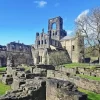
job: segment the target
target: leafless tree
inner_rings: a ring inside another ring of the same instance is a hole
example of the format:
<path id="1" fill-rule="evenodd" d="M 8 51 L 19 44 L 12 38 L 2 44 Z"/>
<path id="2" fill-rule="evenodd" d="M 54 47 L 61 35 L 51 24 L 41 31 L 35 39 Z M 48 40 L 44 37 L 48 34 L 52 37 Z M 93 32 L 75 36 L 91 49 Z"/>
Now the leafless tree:
<path id="1" fill-rule="evenodd" d="M 85 46 L 91 47 L 91 50 L 97 50 L 98 51 L 99 63 L 100 65 L 100 7 L 96 7 L 98 8 L 95 8 L 88 12 L 87 14 L 79 16 L 75 21 L 77 31 L 81 34 L 85 36 Z"/>

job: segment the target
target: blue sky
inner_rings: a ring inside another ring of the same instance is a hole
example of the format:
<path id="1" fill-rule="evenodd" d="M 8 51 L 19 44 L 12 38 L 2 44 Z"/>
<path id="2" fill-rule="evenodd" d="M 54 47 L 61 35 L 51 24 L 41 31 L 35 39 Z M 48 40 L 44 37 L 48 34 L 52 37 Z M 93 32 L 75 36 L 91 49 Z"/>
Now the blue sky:
<path id="1" fill-rule="evenodd" d="M 69 35 L 71 34 L 71 33 L 74 29 L 74 22 L 77 17 L 83 12 L 87 10 L 89 10 L 95 7 L 100 6 L 100 0 L 0 0 L 0 43 L 1 45 L 5 45 L 10 42 L 15 41 L 17 42 L 19 40 L 22 44 L 22 42 L 26 44 L 34 44 L 35 38 L 35 33 L 37 32 L 41 32 L 43 27 L 45 30 L 45 32 L 47 32 L 48 24 L 48 19 L 51 18 L 58 16 L 60 16 L 63 18 L 64 22 L 64 29 L 67 30 Z"/>

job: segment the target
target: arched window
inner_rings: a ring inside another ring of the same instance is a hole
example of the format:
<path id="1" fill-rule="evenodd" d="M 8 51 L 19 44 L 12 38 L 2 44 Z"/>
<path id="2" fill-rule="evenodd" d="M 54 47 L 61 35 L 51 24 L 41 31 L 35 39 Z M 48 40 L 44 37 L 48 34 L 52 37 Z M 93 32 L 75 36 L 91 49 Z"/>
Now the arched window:
<path id="1" fill-rule="evenodd" d="M 53 30 L 53 37 L 55 35 Z"/>
<path id="2" fill-rule="evenodd" d="M 45 44 L 47 44 L 47 40 L 45 40 Z"/>
<path id="3" fill-rule="evenodd" d="M 38 41 L 38 45 L 40 45 L 40 41 Z"/>
<path id="4" fill-rule="evenodd" d="M 55 35 L 57 35 L 57 32 L 55 32 Z"/>
<path id="5" fill-rule="evenodd" d="M 56 23 L 53 23 L 52 25 L 52 29 L 54 29 L 55 31 L 56 27 Z"/>
<path id="6" fill-rule="evenodd" d="M 75 51 L 75 47 L 76 46 L 72 45 L 72 51 Z"/>
<path id="7" fill-rule="evenodd" d="M 42 39 L 42 43 L 43 45 L 43 41 Z"/>

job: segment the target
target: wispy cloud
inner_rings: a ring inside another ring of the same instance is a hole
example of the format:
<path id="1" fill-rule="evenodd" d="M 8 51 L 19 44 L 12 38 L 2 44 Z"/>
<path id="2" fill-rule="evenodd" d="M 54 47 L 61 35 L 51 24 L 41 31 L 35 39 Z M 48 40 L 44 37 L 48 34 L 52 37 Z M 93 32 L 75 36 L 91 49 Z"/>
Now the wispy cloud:
<path id="1" fill-rule="evenodd" d="M 57 3 L 53 6 L 57 7 L 61 4 L 59 3 Z"/>
<path id="2" fill-rule="evenodd" d="M 80 14 L 78 16 L 75 20 L 76 23 L 77 21 L 82 19 L 82 18 L 86 17 L 89 12 L 89 9 L 88 9 L 84 11 Z"/>
<path id="3" fill-rule="evenodd" d="M 36 6 L 41 8 L 45 6 L 46 4 L 47 6 L 47 2 L 45 1 L 34 1 L 34 3 L 38 5 Z"/>
<path id="4" fill-rule="evenodd" d="M 67 35 L 70 35 L 74 32 L 71 30 L 65 30 L 67 31 Z"/>

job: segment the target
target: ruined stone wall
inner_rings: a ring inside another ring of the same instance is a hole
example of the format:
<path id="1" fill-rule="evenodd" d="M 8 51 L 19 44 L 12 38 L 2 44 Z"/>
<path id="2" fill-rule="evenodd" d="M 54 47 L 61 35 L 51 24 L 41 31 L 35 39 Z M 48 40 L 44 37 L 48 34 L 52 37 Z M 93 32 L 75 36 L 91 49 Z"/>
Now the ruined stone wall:
<path id="1" fill-rule="evenodd" d="M 100 93 L 100 82 L 99 81 L 89 80 L 84 78 L 73 76 L 74 77 L 69 77 L 68 80 L 76 84 L 77 86 L 82 88 L 88 90 L 92 91 L 96 93 Z"/>
<path id="2" fill-rule="evenodd" d="M 31 65 L 33 62 L 32 58 L 33 60 L 31 52 L 30 53 L 20 52 L 4 51 L 0 51 L 0 66 L 7 66 L 7 57 L 13 57 L 14 59 L 15 66 L 19 65 L 20 64 L 24 64 Z"/>
<path id="3" fill-rule="evenodd" d="M 25 64 L 30 65 L 33 63 L 31 51 L 30 53 L 16 52 L 7 52 L 7 56 L 10 57 L 12 57 L 14 61 L 15 66 L 17 66 L 21 64 Z"/>
<path id="4" fill-rule="evenodd" d="M 83 45 L 82 46 L 79 45 L 79 42 L 81 41 L 79 38 L 75 37 L 71 39 L 63 40 L 63 41 L 61 41 L 61 44 L 64 49 L 66 49 L 68 51 L 70 58 L 72 60 L 72 62 L 76 62 L 77 63 L 77 62 L 81 62 L 82 59 L 82 56 L 84 52 L 81 53 L 82 50 L 84 51 Z M 82 41 L 84 41 L 83 39 Z M 80 53 L 81 53 L 81 54 Z"/>
<path id="5" fill-rule="evenodd" d="M 74 75 L 77 74 L 88 75 L 89 76 L 100 77 L 100 68 L 91 68 L 81 67 L 71 68 L 67 68 L 62 66 L 58 66 L 57 68 L 56 66 L 56 70 L 62 71 L 67 73 L 74 74 Z"/>
<path id="6" fill-rule="evenodd" d="M 63 81 L 55 79 L 51 79 L 47 81 L 46 86 L 46 100 L 87 100 L 87 96 L 86 95 L 82 93 L 77 91 L 77 88 L 74 84 L 67 81 Z"/>
<path id="7" fill-rule="evenodd" d="M 67 80 L 72 82 L 76 84 L 76 86 L 80 87 L 84 89 L 92 91 L 98 93 L 100 93 L 100 84 L 99 86 L 100 82 L 98 81 L 90 80 L 76 76 L 71 76 L 66 74 L 68 73 L 61 71 L 63 72 L 59 71 L 54 71 L 50 70 L 48 71 L 47 72 L 47 77 L 54 78 L 62 80 Z"/>
<path id="8" fill-rule="evenodd" d="M 0 67 L 4 66 L 5 67 L 6 66 L 7 58 L 7 52 L 5 51 L 1 51 L 0 49 Z"/>
<path id="9" fill-rule="evenodd" d="M 47 55 L 47 49 L 41 49 L 43 48 L 35 50 L 32 49 L 32 57 L 34 60 L 34 64 L 45 64 L 45 62 Z"/>
<path id="10" fill-rule="evenodd" d="M 50 43 L 49 38 L 49 36 L 43 32 L 41 34 L 37 33 L 36 34 L 35 47 L 35 49 L 44 48 L 49 48 Z"/>
<path id="11" fill-rule="evenodd" d="M 20 89 L 15 90 L 8 92 L 6 93 L 8 94 L 3 95 L 5 96 L 0 97 L 0 100 L 46 100 L 46 82 L 41 82 L 34 80 L 34 82 L 32 78 L 31 83 L 28 79 L 28 81 L 25 85 L 24 83 L 24 87 Z"/>
<path id="12" fill-rule="evenodd" d="M 60 17 L 53 18 L 48 20 L 48 33 L 51 38 L 51 39 L 55 40 L 59 40 L 58 41 L 65 36 L 67 35 L 65 34 L 67 34 L 65 30 L 63 30 L 63 19 L 59 16 Z M 56 26 L 55 30 L 53 26 L 55 24 Z"/>

